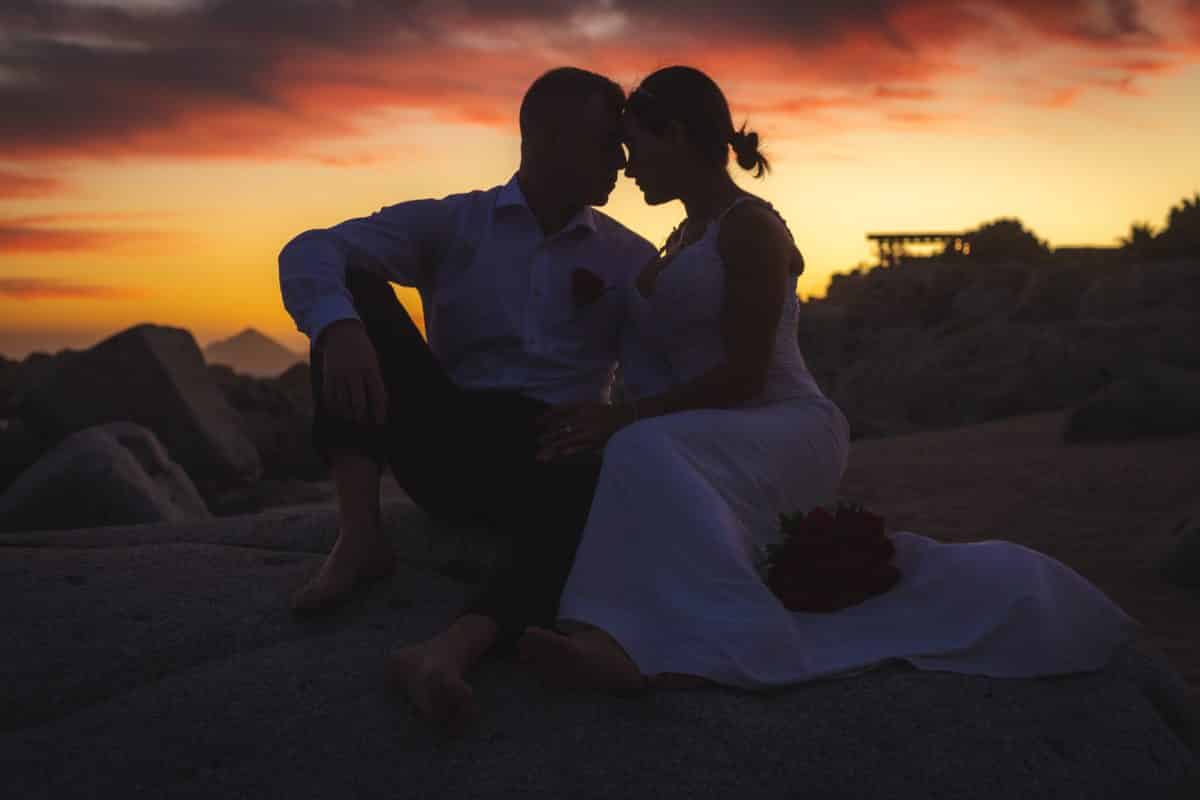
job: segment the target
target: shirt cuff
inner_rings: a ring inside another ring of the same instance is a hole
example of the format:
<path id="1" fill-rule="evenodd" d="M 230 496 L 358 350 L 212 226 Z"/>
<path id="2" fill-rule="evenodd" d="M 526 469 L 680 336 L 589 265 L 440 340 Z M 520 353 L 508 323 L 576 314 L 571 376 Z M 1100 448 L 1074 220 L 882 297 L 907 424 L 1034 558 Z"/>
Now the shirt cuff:
<path id="1" fill-rule="evenodd" d="M 306 328 L 311 343 L 315 343 L 323 330 L 334 322 L 345 319 L 359 319 L 351 301 L 344 297 L 338 296 L 330 296 L 319 300 L 308 315 Z"/>

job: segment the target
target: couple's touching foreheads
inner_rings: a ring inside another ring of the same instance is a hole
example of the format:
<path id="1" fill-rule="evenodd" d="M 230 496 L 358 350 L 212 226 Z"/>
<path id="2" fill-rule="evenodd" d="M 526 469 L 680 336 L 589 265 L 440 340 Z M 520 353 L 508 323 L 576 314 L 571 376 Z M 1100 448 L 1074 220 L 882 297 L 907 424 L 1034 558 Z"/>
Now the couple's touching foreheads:
<path id="1" fill-rule="evenodd" d="M 292 239 L 278 257 L 283 304 L 310 341 L 314 400 L 313 444 L 331 469 L 340 512 L 337 541 L 318 572 L 292 598 L 297 615 L 327 612 L 365 584 L 393 576 L 395 556 L 380 523 L 380 478 L 386 467 L 413 501 L 436 519 L 485 527 L 511 542 L 512 558 L 436 637 L 423 642 L 400 642 L 388 659 L 389 675 L 425 716 L 458 730 L 478 713 L 469 671 L 489 651 L 515 656 L 549 685 L 622 691 L 711 685 L 763 690 L 860 668 L 888 659 L 958 654 L 937 663 L 965 671 L 1035 671 L 1088 661 L 1074 653 L 1042 649 L 1039 663 L 1012 664 L 1013 648 L 971 647 L 983 625 L 1004 626 L 1008 607 L 971 565 L 996 562 L 910 534 L 896 542 L 906 579 L 954 556 L 958 590 L 984 594 L 968 613 L 913 627 L 925 605 L 946 601 L 920 592 L 929 581 L 904 581 L 889 594 L 900 610 L 866 602 L 852 615 L 794 613 L 785 608 L 762 580 L 757 556 L 777 539 L 780 515 L 832 504 L 849 455 L 849 425 L 808 371 L 797 338 L 796 281 L 805 264 L 785 221 L 767 201 L 738 187 L 729 160 L 760 178 L 769 170 L 755 133 L 735 124 L 722 89 L 697 68 L 674 66 L 655 71 L 629 93 L 602 75 L 571 67 L 553 69 L 532 82 L 520 105 L 521 160 L 514 176 L 503 185 L 432 199 L 411 199 Z M 601 212 L 623 169 L 652 206 L 680 200 L 683 218 L 660 248 Z M 1056 598 L 1064 619 L 1089 618 L 1088 645 L 1122 629 L 1124 617 L 1097 590 L 1063 573 Z M 415 287 L 424 305 L 426 340 L 388 285 Z M 1050 559 L 1010 555 L 1002 582 L 1017 583 Z M 887 613 L 910 626 L 887 625 Z"/>

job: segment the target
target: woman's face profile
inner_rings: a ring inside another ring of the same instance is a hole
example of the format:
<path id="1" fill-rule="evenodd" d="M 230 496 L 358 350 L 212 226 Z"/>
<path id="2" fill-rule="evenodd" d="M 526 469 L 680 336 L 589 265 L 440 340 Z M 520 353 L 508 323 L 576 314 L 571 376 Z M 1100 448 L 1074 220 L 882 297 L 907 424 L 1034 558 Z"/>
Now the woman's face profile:
<path id="1" fill-rule="evenodd" d="M 640 124 L 632 114 L 625 114 L 623 118 L 624 140 L 628 155 L 625 171 L 627 177 L 633 179 L 643 194 L 646 204 L 657 205 L 674 200 L 677 195 L 673 188 L 676 183 L 672 180 L 673 168 L 676 160 L 674 150 L 667 138 L 658 136 Z"/>

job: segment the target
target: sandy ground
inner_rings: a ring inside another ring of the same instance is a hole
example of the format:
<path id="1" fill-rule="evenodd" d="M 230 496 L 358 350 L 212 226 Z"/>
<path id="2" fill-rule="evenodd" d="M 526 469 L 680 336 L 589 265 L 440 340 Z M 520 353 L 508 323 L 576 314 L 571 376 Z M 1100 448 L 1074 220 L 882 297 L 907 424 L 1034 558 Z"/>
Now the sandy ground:
<path id="1" fill-rule="evenodd" d="M 1176 587 L 1161 577 L 1156 567 L 1173 542 L 1172 528 L 1186 508 L 1200 500 L 1200 435 L 1117 444 L 1065 445 L 1059 436 L 1066 414 L 1052 413 L 1010 419 L 967 428 L 855 442 L 842 489 L 843 498 L 859 502 L 884 515 L 890 529 L 915 531 L 945 541 L 1009 540 L 1040 550 L 1066 563 L 1096 584 L 1144 625 L 1144 642 L 1162 651 L 1195 691 L 1200 687 L 1200 591 Z"/>

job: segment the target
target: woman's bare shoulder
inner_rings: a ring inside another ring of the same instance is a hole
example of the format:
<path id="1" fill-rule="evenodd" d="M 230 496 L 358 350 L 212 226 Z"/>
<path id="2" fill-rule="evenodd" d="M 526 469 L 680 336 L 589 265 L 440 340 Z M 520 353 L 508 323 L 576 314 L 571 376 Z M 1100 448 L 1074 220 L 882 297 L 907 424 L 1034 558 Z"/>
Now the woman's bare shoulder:
<path id="1" fill-rule="evenodd" d="M 718 249 L 723 259 L 733 262 L 749 258 L 789 264 L 796 250 L 792 236 L 781 216 L 766 201 L 753 195 L 739 202 L 723 216 L 718 237 Z"/>

